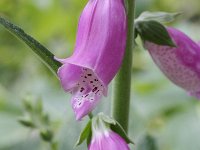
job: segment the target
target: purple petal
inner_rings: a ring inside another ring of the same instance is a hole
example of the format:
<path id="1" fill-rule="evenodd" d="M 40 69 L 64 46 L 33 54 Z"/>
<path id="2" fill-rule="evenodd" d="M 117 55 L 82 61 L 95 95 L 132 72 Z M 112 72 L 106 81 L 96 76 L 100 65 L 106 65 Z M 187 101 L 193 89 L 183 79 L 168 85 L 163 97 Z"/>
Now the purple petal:
<path id="1" fill-rule="evenodd" d="M 126 35 L 126 15 L 123 0 L 89 0 L 81 15 L 79 22 L 76 41 L 75 49 L 73 54 L 71 57 L 64 59 L 55 59 L 59 61 L 64 65 L 59 69 L 58 73 L 61 83 L 63 87 L 66 91 L 70 91 L 73 95 L 71 102 L 77 118 L 79 120 L 93 110 L 99 101 L 101 96 L 107 94 L 107 87 L 110 82 L 114 77 L 119 69 L 122 62 L 123 56 L 125 51 Z M 88 77 L 88 80 L 83 83 L 85 74 L 89 72 L 87 72 L 88 70 L 92 77 Z M 92 78 L 98 80 L 94 83 L 90 83 L 89 78 L 91 81 Z M 82 87 L 84 89 L 82 92 Z M 85 68 L 87 71 L 84 71 Z"/>
<path id="2" fill-rule="evenodd" d="M 63 89 L 66 91 L 70 91 L 77 85 L 77 81 L 80 79 L 80 75 L 82 71 L 81 68 L 75 65 L 69 64 L 68 65 L 67 63 L 63 65 L 59 68 L 58 73 L 59 78 L 62 84 Z"/>
<path id="3" fill-rule="evenodd" d="M 180 31 L 176 29 L 172 28 L 167 28 L 168 31 L 171 37 L 176 44 L 177 47 L 173 48 L 172 47 L 156 45 L 156 44 L 148 42 L 145 42 L 145 46 L 149 51 L 154 61 L 165 75 L 173 82 L 177 85 L 188 91 L 192 95 L 199 95 L 200 89 L 200 47 L 193 41 L 190 38 Z"/>
<path id="4" fill-rule="evenodd" d="M 112 131 L 108 131 L 107 133 L 98 133 L 95 135 L 94 136 L 89 146 L 89 150 L 130 150 L 130 149 L 124 139 L 119 136 L 119 135 Z"/>
<path id="5" fill-rule="evenodd" d="M 90 0 L 86 6 L 80 18 L 78 29 L 75 49 L 73 55 L 69 58 L 67 58 L 65 62 L 68 63 L 75 64 L 82 67 L 91 69 L 97 76 L 99 80 L 101 80 L 103 85 L 107 86 L 107 85 L 113 78 L 117 72 L 120 67 L 123 57 L 125 49 L 126 37 L 126 15 L 125 11 L 124 6 L 121 0 Z"/>

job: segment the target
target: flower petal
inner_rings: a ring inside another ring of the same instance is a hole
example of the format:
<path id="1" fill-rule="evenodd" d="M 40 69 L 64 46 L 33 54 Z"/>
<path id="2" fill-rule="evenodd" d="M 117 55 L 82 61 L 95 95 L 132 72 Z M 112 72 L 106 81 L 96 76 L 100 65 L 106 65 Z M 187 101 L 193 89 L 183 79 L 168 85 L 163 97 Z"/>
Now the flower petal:
<path id="1" fill-rule="evenodd" d="M 89 146 L 89 150 L 130 150 L 130 149 L 124 139 L 119 136 L 119 135 L 112 131 L 109 131 L 108 134 L 98 134 L 98 136 L 94 138 Z"/>
<path id="2" fill-rule="evenodd" d="M 58 72 L 58 76 L 61 82 L 62 86 L 65 91 L 70 91 L 77 86 L 77 82 L 80 78 L 80 75 L 82 71 L 81 68 L 75 65 L 69 64 L 67 63 L 63 65 L 59 68 Z"/>
<path id="3" fill-rule="evenodd" d="M 200 57 L 200 47 L 193 41 L 187 36 L 183 33 L 173 28 L 167 28 L 168 31 L 171 37 L 176 44 L 177 47 L 174 48 L 166 46 L 157 45 L 153 43 L 147 42 L 145 42 L 145 46 L 149 51 L 154 61 L 161 70 L 172 82 L 186 90 L 193 95 L 199 95 L 200 91 L 200 61 L 199 63 Z"/>

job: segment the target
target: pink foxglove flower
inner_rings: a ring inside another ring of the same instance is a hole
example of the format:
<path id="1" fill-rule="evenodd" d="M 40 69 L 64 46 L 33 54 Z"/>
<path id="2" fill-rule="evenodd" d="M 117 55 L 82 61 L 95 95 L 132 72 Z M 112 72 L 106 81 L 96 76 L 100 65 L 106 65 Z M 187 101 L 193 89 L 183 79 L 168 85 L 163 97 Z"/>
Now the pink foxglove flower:
<path id="1" fill-rule="evenodd" d="M 64 59 L 58 59 L 63 65 L 59 68 L 58 73 L 62 86 L 65 91 L 73 93 L 72 94 L 71 104 L 76 116 L 76 119 L 79 120 L 93 110 L 99 101 L 102 95 L 106 95 L 107 91 L 107 87 L 110 82 L 116 74 L 120 67 L 123 57 L 125 49 L 126 37 L 126 15 L 123 0 L 89 0 L 82 13 L 79 21 L 77 34 L 76 43 L 73 55 L 71 57 Z"/>
<path id="2" fill-rule="evenodd" d="M 116 133 L 110 130 L 111 131 L 106 131 L 102 132 L 100 131 L 96 131 L 96 134 L 95 132 L 91 142 L 89 146 L 89 150 L 130 150 L 130 147 L 129 149 L 128 145 L 122 137 L 121 137 Z"/>
<path id="3" fill-rule="evenodd" d="M 173 82 L 187 91 L 192 95 L 198 97 L 196 98 L 200 98 L 200 47 L 193 41 L 190 38 L 180 31 L 176 29 L 172 28 L 167 28 L 168 32 L 176 45 L 176 47 L 163 46 L 154 44 L 147 41 L 145 42 L 145 46 L 148 50 L 152 57 L 154 61 L 164 74 Z"/>
<path id="4" fill-rule="evenodd" d="M 97 117 L 92 119 L 92 138 L 89 145 L 88 149 L 91 150 L 130 150 L 129 146 L 128 145 L 124 139 L 118 134 L 111 130 L 108 123 L 101 119 L 101 117 Z M 99 116 L 101 116 L 100 114 Z"/>

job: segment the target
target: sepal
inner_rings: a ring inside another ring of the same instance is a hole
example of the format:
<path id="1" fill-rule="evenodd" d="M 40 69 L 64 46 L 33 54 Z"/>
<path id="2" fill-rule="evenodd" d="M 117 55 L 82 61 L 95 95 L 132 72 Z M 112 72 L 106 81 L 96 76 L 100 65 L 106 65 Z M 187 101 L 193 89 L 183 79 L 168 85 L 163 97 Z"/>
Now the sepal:
<path id="1" fill-rule="evenodd" d="M 147 41 L 160 45 L 167 46 L 176 47 L 175 43 L 174 43 L 166 29 L 164 25 L 163 25 L 157 21 L 153 20 L 148 20 L 150 21 L 139 21 L 135 23 L 135 29 L 140 36 L 143 41 L 143 42 Z"/>
<path id="2" fill-rule="evenodd" d="M 140 21 L 148 21 L 152 20 L 162 23 L 169 23 L 175 20 L 177 16 L 181 15 L 181 13 L 173 13 L 163 12 L 161 11 L 155 12 L 146 11 L 142 13 L 141 14 L 135 21 L 136 23 Z"/>
<path id="3" fill-rule="evenodd" d="M 89 141 L 86 143 L 90 142 L 91 136 L 91 131 L 92 133 L 91 126 L 92 122 L 90 119 L 89 121 L 85 127 L 82 131 L 74 147 L 75 147 L 83 143 L 85 139 L 86 140 Z"/>

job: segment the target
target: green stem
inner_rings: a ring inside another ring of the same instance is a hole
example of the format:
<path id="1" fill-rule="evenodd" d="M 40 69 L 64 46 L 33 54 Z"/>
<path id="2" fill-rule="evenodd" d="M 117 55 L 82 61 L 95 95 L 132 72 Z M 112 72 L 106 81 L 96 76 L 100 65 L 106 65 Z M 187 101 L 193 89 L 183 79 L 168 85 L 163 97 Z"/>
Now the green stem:
<path id="1" fill-rule="evenodd" d="M 119 122 L 126 132 L 128 131 L 129 112 L 130 98 L 131 79 L 132 63 L 132 51 L 134 44 L 134 20 L 134 16 L 135 0 L 127 0 L 128 7 L 127 12 L 128 26 L 127 35 L 126 50 L 121 68 L 114 80 L 113 85 L 112 107 L 112 116 Z"/>
<path id="2" fill-rule="evenodd" d="M 51 70 L 56 74 L 56 73 L 58 69 L 61 65 L 62 64 L 54 59 L 54 55 L 46 48 L 32 37 L 24 32 L 21 28 L 13 24 L 5 19 L 1 17 L 0 18 L 0 24 L 2 24 L 5 28 L 16 36 L 21 40 L 27 44 L 33 51 L 33 52 L 37 54 L 41 59 L 49 68 Z"/>

